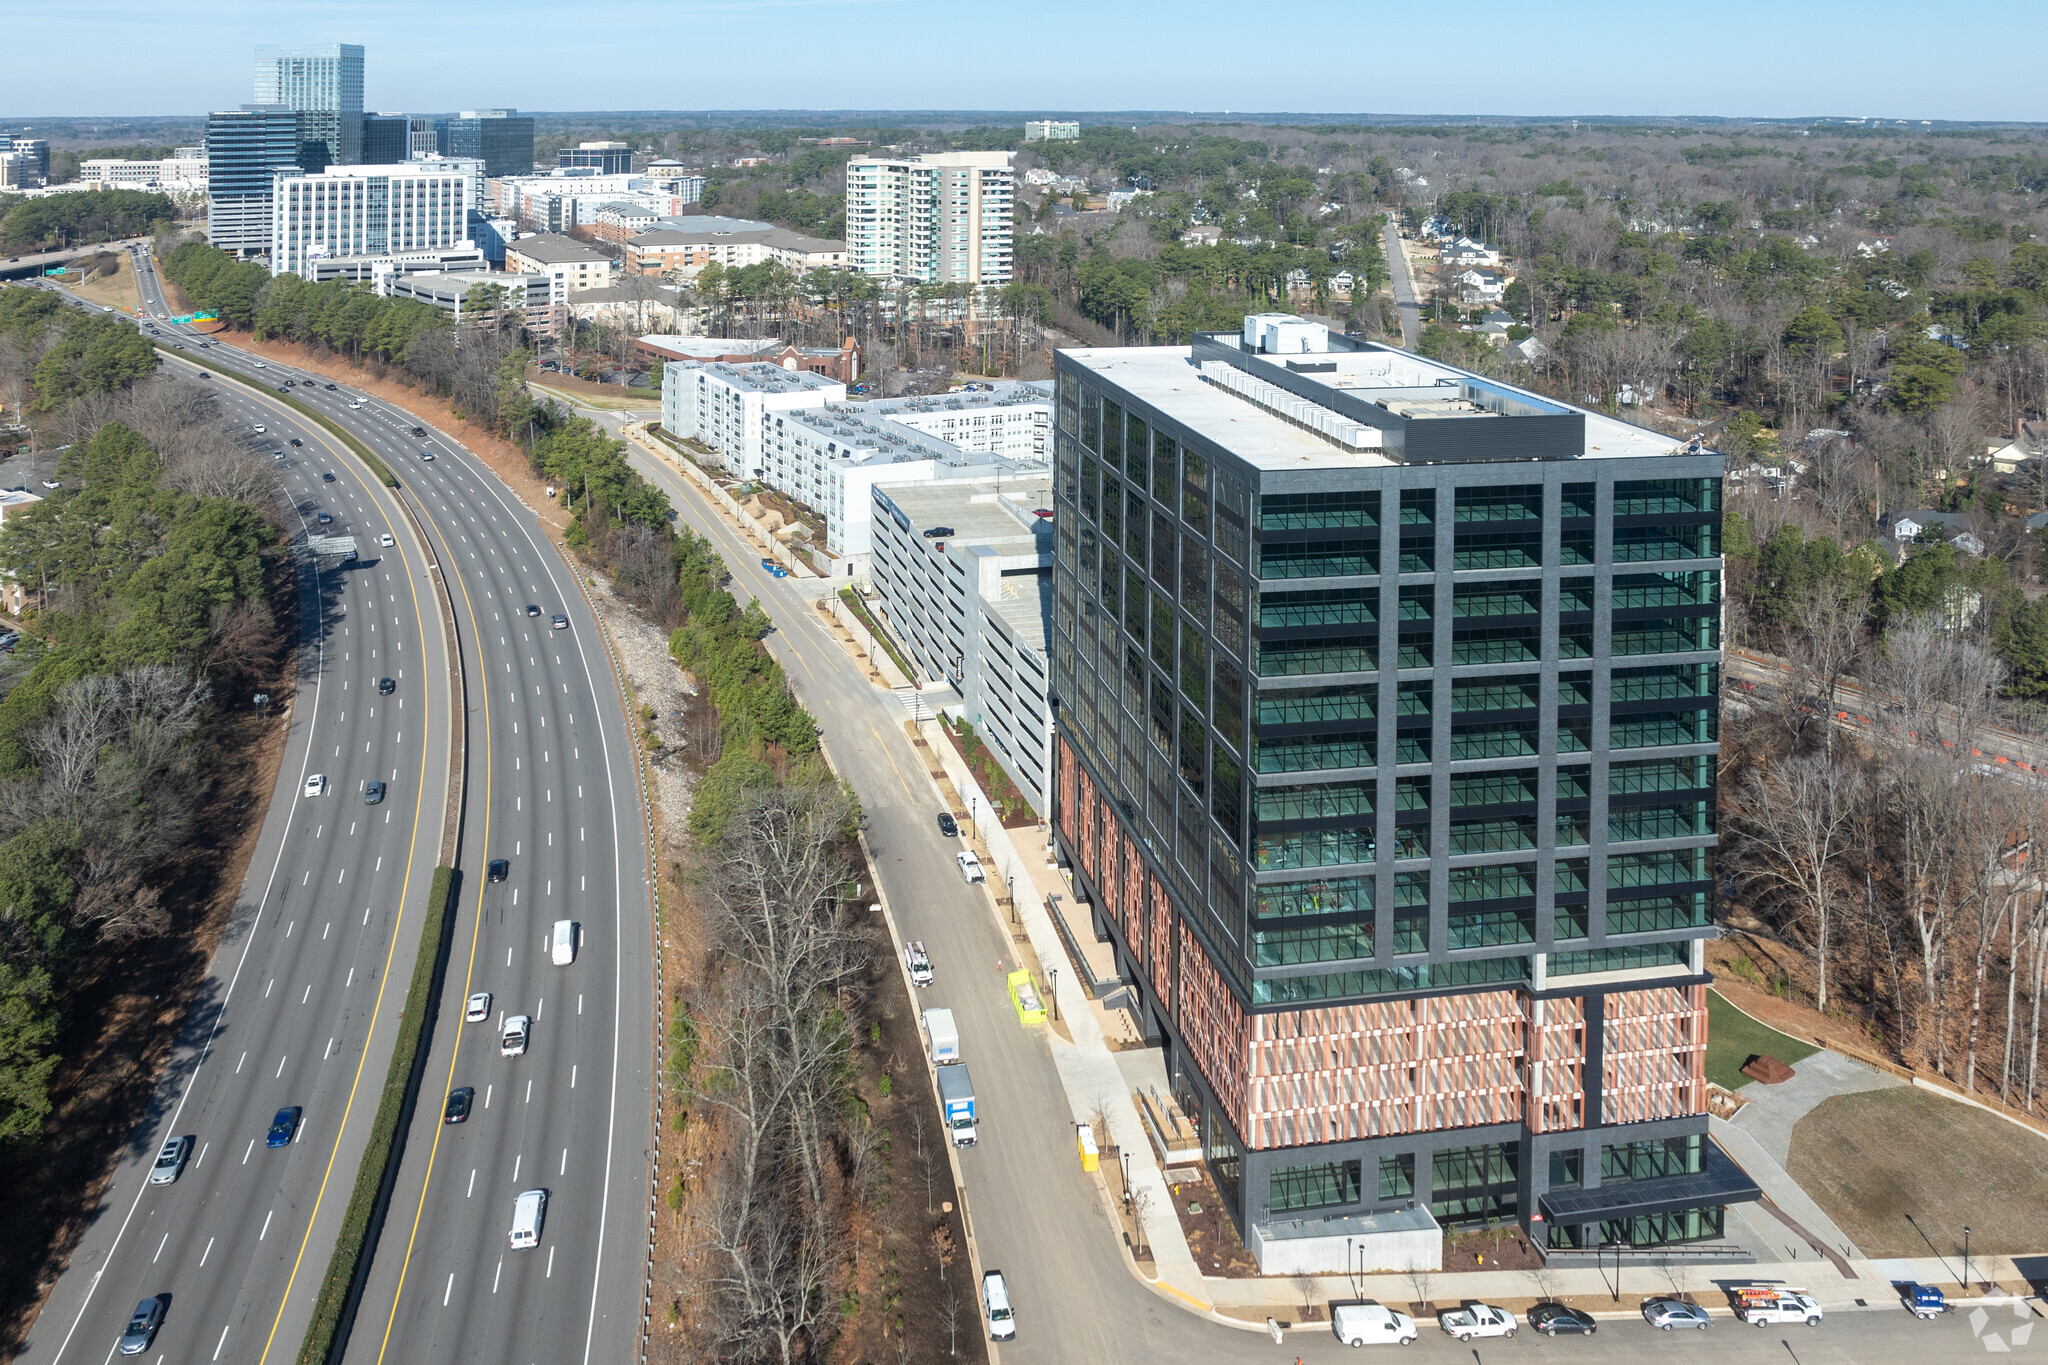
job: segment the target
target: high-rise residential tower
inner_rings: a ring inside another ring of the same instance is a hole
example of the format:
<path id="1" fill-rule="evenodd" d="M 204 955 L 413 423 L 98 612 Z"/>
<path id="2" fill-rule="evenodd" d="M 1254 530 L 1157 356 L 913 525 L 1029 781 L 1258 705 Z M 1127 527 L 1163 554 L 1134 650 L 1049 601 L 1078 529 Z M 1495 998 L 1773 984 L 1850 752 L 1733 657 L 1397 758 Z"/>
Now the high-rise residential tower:
<path id="1" fill-rule="evenodd" d="M 360 45 L 333 44 L 315 47 L 265 47 L 256 49 L 254 65 L 254 103 L 282 105 L 306 115 L 301 136 L 308 145 L 300 161 L 311 172 L 333 163 L 356 164 L 362 160 L 362 118 L 364 110 L 364 50 Z"/>
<path id="2" fill-rule="evenodd" d="M 1265 316 L 1183 347 L 1062 350 L 1057 359 L 1053 684 L 1057 699 L 1055 839 L 1157 1038 L 1227 1205 L 1263 1261 L 1275 1246 L 1320 1237 L 1325 1268 L 1343 1269 L 1348 1233 L 1432 1237 L 1433 1227 L 1515 1220 L 1550 1253 L 1718 1239 L 1726 1206 L 1756 1189 L 1706 1138 L 1704 945 L 1712 890 L 1719 669 L 1721 456 L 1627 424 L 1286 316 Z"/>
<path id="3" fill-rule="evenodd" d="M 954 152 L 903 159 L 860 157 L 847 162 L 846 204 L 849 267 L 861 273 L 905 282 L 1004 285 L 1012 279 L 1014 176 L 1007 152 Z"/>

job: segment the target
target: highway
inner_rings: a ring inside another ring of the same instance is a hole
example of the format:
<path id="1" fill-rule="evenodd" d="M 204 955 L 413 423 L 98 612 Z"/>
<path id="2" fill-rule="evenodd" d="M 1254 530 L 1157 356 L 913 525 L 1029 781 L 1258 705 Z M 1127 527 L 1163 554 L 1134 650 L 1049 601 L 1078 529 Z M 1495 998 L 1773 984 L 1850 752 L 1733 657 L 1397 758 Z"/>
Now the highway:
<path id="1" fill-rule="evenodd" d="M 440 432 L 411 437 L 421 419 L 217 342 L 202 355 L 269 389 L 283 385 L 371 447 L 397 474 L 429 529 L 432 560 L 448 572 L 467 687 L 468 754 L 461 901 L 453 952 L 433 1027 L 426 1078 L 384 1230 L 349 1342 L 348 1360 L 622 1361 L 639 1348 L 650 1178 L 653 996 L 646 817 L 620 697 L 598 627 L 570 571 L 527 509 L 474 457 Z M 507 1242 L 515 1195 L 533 1187 L 550 1191 L 545 1228 L 536 1249 L 512 1252 Z M 571 966 L 552 964 L 543 937 L 563 917 L 580 923 L 581 948 Z M 512 1012 L 534 1019 L 526 1055 L 499 1056 L 499 1020 Z M 444 1095 L 458 1085 L 475 1087 L 474 1111 L 460 1126 L 441 1123 Z M 150 312 L 169 315 L 149 262 L 136 270 Z M 480 990 L 494 996 L 486 1022 L 463 1023 L 464 998 Z M 158 321 L 168 340 L 197 348 L 197 335 Z M 492 884 L 486 864 L 508 860 L 508 879 Z"/>
<path id="2" fill-rule="evenodd" d="M 226 422 L 255 450 L 287 452 L 276 466 L 300 530 L 355 535 L 364 550 L 355 564 L 302 555 L 298 675 L 283 764 L 235 910 L 147 1114 L 126 1136 L 115 1180 L 19 1354 L 21 1362 L 103 1362 L 139 1299 L 168 1294 L 168 1316 L 151 1358 L 256 1362 L 296 1358 L 356 1173 L 391 1054 L 441 836 L 449 772 L 448 666 L 426 556 L 390 495 L 324 431 L 261 397 L 220 386 Z M 166 1137 L 193 1136 L 193 1157 L 175 1185 L 146 1185 L 149 1166 Z M 280 1151 L 264 1145 L 274 1111 L 291 1104 L 305 1110 L 293 1142 Z M 390 784 L 381 804 L 365 805 L 364 785 L 373 778 Z M 326 777 L 324 794 L 302 795 L 312 774 Z M 395 681 L 391 695 L 379 695 L 377 678 Z"/>

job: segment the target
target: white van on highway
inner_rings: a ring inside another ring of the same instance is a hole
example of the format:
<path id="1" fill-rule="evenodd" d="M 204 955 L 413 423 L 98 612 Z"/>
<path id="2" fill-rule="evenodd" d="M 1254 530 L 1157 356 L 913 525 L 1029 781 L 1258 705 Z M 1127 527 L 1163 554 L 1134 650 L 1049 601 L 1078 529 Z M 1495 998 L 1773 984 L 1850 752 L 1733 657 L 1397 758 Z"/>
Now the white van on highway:
<path id="1" fill-rule="evenodd" d="M 516 1197 L 513 1221 L 509 1236 L 510 1247 L 515 1250 L 531 1249 L 537 1246 L 544 1223 L 549 1191 L 542 1189 L 533 1189 L 522 1192 Z"/>
<path id="2" fill-rule="evenodd" d="M 551 955 L 554 965 L 561 966 L 571 965 L 575 960 L 580 938 L 580 926 L 576 921 L 564 919 L 556 921 L 553 926 Z"/>

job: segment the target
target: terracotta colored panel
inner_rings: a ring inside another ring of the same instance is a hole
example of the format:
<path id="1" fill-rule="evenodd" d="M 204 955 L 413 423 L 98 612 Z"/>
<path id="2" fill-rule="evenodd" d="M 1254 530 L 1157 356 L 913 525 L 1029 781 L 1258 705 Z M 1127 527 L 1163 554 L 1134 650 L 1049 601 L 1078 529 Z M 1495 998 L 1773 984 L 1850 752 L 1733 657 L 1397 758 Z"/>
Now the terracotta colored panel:
<path id="1" fill-rule="evenodd" d="M 1704 1062 L 1707 1024 L 1704 986 L 1686 986 L 1613 993 L 1605 997 L 1602 1123 L 1627 1123 L 1697 1114 L 1705 1108 Z"/>
<path id="2" fill-rule="evenodd" d="M 1183 923 L 1180 928 L 1180 1034 L 1187 1050 L 1235 1128 L 1242 1133 L 1245 1127 L 1245 1062 L 1250 1029 L 1249 1016 L 1230 993 L 1222 977 L 1190 930 Z"/>

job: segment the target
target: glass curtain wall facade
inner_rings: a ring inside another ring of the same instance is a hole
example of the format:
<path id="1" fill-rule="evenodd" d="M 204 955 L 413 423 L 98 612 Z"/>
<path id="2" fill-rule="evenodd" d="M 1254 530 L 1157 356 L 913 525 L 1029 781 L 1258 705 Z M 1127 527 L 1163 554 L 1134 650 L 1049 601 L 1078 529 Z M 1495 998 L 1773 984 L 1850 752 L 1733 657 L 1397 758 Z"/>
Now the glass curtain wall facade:
<path id="1" fill-rule="evenodd" d="M 264 47 L 256 49 L 254 65 L 254 103 L 283 105 L 303 114 L 300 164 L 314 173 L 331 164 L 358 164 L 363 160 L 362 145 L 364 102 L 364 49 L 359 45 L 335 44 L 308 48 Z"/>
<path id="2" fill-rule="evenodd" d="M 1538 1221 L 1556 1152 L 1597 1173 L 1603 1126 L 1629 1123 L 1651 1138 L 1704 1131 L 1702 939 L 1711 889 L 1721 614 L 1720 457 L 1708 454 L 1425 464 L 1341 460 L 1297 468 L 1238 456 L 1218 433 L 1174 417 L 1165 397 L 1124 387 L 1081 352 L 1061 352 L 1057 383 L 1055 563 L 1051 649 L 1057 707 L 1056 839 L 1132 979 L 1217 1152 L 1228 1152 L 1239 1225 L 1309 1208 L 1346 1214 L 1426 1199 L 1443 1222 Z M 1309 1062 L 1280 1056 L 1299 1043 L 1320 1052 Z"/>

